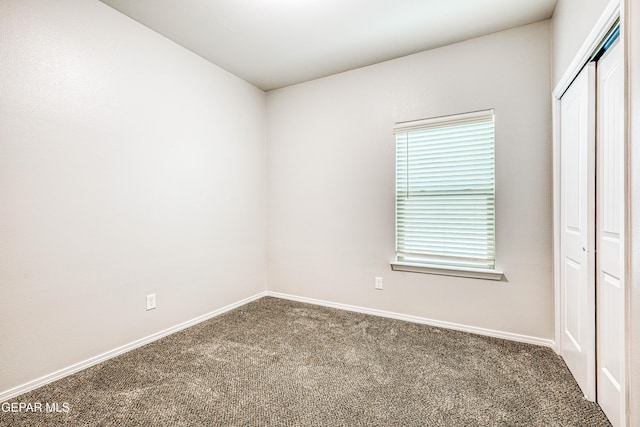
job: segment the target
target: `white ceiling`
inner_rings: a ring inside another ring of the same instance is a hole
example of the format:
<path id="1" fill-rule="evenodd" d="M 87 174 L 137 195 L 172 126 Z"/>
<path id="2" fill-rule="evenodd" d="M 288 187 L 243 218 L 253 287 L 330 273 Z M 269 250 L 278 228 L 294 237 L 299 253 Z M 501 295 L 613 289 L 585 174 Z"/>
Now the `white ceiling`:
<path id="1" fill-rule="evenodd" d="M 552 15 L 557 0 L 187 0 L 100 0 L 221 67 L 262 89 L 269 90 L 298 83 L 506 29 L 546 19 Z"/>

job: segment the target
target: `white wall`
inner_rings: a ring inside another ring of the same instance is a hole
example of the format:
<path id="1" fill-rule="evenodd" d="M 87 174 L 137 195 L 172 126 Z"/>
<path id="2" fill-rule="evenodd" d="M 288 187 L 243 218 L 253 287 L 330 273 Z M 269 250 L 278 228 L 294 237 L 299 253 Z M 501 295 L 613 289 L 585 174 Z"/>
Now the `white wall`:
<path id="1" fill-rule="evenodd" d="M 558 82 L 570 64 L 574 57 L 608 4 L 611 0 L 558 0 L 552 19 L 553 43 L 553 77 L 554 87 Z"/>
<path id="2" fill-rule="evenodd" d="M 545 21 L 267 93 L 268 95 L 268 288 L 272 291 L 383 310 L 548 339 L 553 337 L 553 322 L 550 103 L 550 25 Z M 496 108 L 497 158 L 497 267 L 504 270 L 507 281 L 500 282 L 390 271 L 389 262 L 394 258 L 394 179 L 395 143 L 391 128 L 397 122 L 489 108 Z M 374 291 L 374 276 L 384 277 L 384 291 Z"/>
<path id="3" fill-rule="evenodd" d="M 0 10 L 0 392 L 265 290 L 266 274 L 266 202 L 265 93 L 248 84 L 97 1 L 69 0 L 2 0 Z M 145 294 L 156 292 L 158 309 L 145 312 Z"/>

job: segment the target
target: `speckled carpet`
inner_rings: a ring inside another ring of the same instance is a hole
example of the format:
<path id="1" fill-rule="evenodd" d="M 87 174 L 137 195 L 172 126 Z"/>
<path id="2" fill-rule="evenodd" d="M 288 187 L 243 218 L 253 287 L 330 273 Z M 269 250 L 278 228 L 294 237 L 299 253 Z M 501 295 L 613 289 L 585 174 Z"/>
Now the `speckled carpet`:
<path id="1" fill-rule="evenodd" d="M 13 399 L 9 403 L 42 404 L 42 412 L 0 412 L 0 426 L 66 425 L 179 426 L 592 426 L 609 426 L 608 422 L 596 404 L 585 401 L 565 365 L 551 349 L 267 297 Z"/>

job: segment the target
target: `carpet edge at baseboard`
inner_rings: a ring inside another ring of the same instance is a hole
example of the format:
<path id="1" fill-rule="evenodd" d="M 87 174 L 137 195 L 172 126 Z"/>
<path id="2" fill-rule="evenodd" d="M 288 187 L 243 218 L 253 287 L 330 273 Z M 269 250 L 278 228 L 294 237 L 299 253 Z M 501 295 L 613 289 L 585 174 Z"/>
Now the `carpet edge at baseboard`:
<path id="1" fill-rule="evenodd" d="M 323 306 L 338 309 L 394 319 L 465 332 L 529 344 L 548 347 L 556 351 L 555 343 L 553 340 L 514 333 L 472 326 L 410 315 L 363 307 L 327 301 L 311 298 L 270 291 L 266 291 L 266 296 Z"/>
<path id="2" fill-rule="evenodd" d="M 72 365 L 30 381 L 16 387 L 0 392 L 0 402 L 3 402 L 35 389 L 132 350 L 217 316 L 266 296 L 355 312 L 449 329 L 518 342 L 548 347 L 555 351 L 555 344 L 554 340 L 466 325 L 375 309 L 333 302 L 270 291 L 264 291 L 200 316 L 134 341 Z"/>
<path id="3" fill-rule="evenodd" d="M 259 299 L 267 295 L 266 290 L 259 293 L 223 307 L 204 314 L 134 341 L 90 358 L 27 382 L 7 390 L 0 392 L 0 402 L 4 402 L 8 400 L 85 369 L 150 343 L 174 333 L 215 317 Z"/>

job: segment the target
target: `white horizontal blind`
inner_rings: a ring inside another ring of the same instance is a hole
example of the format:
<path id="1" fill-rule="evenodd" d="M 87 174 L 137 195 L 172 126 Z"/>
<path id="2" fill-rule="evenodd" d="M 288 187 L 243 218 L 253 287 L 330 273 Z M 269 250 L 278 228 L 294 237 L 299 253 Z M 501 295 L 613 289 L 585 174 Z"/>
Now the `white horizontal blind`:
<path id="1" fill-rule="evenodd" d="M 494 154 L 495 138 L 493 110 L 397 124 L 394 130 L 396 142 L 396 255 L 399 262 L 422 264 L 440 267 L 493 269 L 495 265 L 495 201 Z"/>

